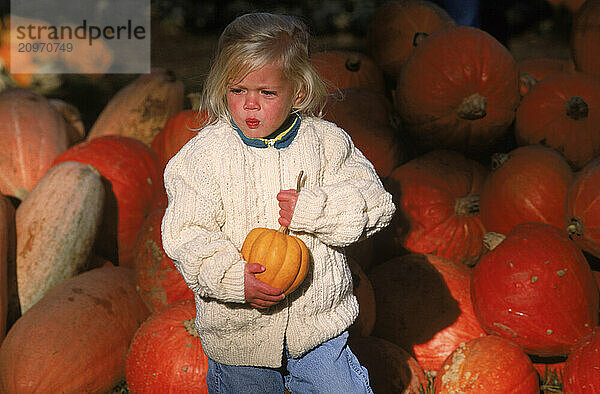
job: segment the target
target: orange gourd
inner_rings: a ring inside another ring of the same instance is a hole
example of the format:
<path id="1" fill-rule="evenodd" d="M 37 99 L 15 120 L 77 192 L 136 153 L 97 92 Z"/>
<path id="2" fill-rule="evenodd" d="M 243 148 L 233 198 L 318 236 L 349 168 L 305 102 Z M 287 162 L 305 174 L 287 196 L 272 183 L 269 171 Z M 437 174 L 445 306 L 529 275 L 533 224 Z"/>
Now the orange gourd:
<path id="1" fill-rule="evenodd" d="M 68 140 L 66 123 L 60 114 L 52 107 L 44 96 L 22 88 L 14 88 L 3 91 L 0 95 L 0 156 L 0 193 L 8 196 L 12 196 L 22 200 L 51 166 L 54 158 L 68 148 Z"/>
<path id="2" fill-rule="evenodd" d="M 19 298 L 22 312 L 26 312 L 34 304 L 49 290 L 58 284 L 84 270 L 102 220 L 105 197 L 105 189 L 99 172 L 92 166 L 73 161 L 60 162 L 48 170 L 16 210 L 17 264 L 17 278 Z"/>
<path id="3" fill-rule="evenodd" d="M 276 288 L 280 289 L 287 295 L 296 289 L 306 277 L 309 265 L 309 253 L 303 241 L 296 237 L 288 234 L 285 230 L 278 230 L 263 228 L 254 228 L 247 236 L 243 244 L 241 252 L 247 263 L 260 263 L 265 267 L 265 271 L 255 274 L 258 279 Z"/>

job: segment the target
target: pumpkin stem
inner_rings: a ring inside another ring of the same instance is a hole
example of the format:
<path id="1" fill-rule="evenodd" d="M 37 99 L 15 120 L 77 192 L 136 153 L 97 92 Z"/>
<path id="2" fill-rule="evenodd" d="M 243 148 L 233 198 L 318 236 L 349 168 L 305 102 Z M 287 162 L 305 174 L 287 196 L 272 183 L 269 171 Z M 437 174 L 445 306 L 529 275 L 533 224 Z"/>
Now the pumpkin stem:
<path id="1" fill-rule="evenodd" d="M 302 169 L 300 171 L 297 178 L 296 185 L 296 192 L 299 193 L 303 184 L 303 177 L 304 173 Z M 281 232 L 286 235 L 290 232 L 289 231 L 288 227 L 284 226 L 280 226 L 279 230 L 277 231 Z"/>
<path id="2" fill-rule="evenodd" d="M 521 96 L 523 96 L 529 92 L 534 85 L 538 83 L 538 80 L 531 73 L 525 72 L 521 72 L 519 75 L 519 88 Z"/>
<path id="3" fill-rule="evenodd" d="M 175 73 L 173 70 L 167 69 L 165 72 L 166 77 L 165 79 L 169 82 L 175 82 L 177 78 Z"/>
<path id="4" fill-rule="evenodd" d="M 583 234 L 583 225 L 580 218 L 571 218 L 568 225 L 567 224 L 566 230 L 569 235 L 569 237 L 578 236 L 582 236 Z"/>
<path id="5" fill-rule="evenodd" d="M 429 36 L 429 34 L 425 32 L 416 32 L 414 36 L 413 37 L 413 43 L 412 41 L 413 47 L 415 47 L 421 44 L 421 43 L 425 38 Z"/>
<path id="6" fill-rule="evenodd" d="M 568 99 L 566 103 L 566 115 L 575 120 L 577 120 L 588 117 L 588 111 L 589 109 L 587 104 L 584 99 L 578 96 L 573 96 Z"/>
<path id="7" fill-rule="evenodd" d="M 489 232 L 484 235 L 483 239 L 483 243 L 485 247 L 488 251 L 491 251 L 495 249 L 506 237 L 505 235 L 498 233 L 493 232 Z"/>
<path id="8" fill-rule="evenodd" d="M 508 160 L 510 157 L 510 155 L 506 153 L 494 153 L 491 158 L 491 166 L 492 170 L 496 170 L 503 166 Z"/>
<path id="9" fill-rule="evenodd" d="M 482 96 L 478 93 L 475 93 L 470 96 L 464 99 L 458 108 L 457 111 L 458 116 L 463 119 L 474 120 L 480 119 L 486 116 L 486 111 L 487 101 L 486 97 Z"/>
<path id="10" fill-rule="evenodd" d="M 355 54 L 350 54 L 352 55 L 349 55 L 345 63 L 345 68 L 349 71 L 354 72 L 358 72 L 360 69 L 361 64 L 361 60 L 359 56 Z"/>
<path id="11" fill-rule="evenodd" d="M 195 337 L 199 338 L 200 337 L 195 327 L 195 320 L 193 317 L 192 319 L 186 320 L 182 323 L 187 333 L 193 337 Z"/>
<path id="12" fill-rule="evenodd" d="M 455 212 L 456 216 L 463 217 L 476 216 L 479 212 L 479 202 L 480 198 L 479 194 L 471 194 L 464 197 L 460 197 L 456 198 L 455 203 Z"/>

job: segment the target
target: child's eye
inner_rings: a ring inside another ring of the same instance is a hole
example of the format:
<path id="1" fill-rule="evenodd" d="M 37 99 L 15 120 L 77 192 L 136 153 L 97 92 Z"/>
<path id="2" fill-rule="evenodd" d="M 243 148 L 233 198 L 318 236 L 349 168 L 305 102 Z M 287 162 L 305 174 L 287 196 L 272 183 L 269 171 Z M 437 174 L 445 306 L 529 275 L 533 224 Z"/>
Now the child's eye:
<path id="1" fill-rule="evenodd" d="M 243 92 L 243 89 L 239 88 L 230 88 L 229 91 L 234 94 L 239 94 Z"/>
<path id="2" fill-rule="evenodd" d="M 276 96 L 277 94 L 277 92 L 268 90 L 263 90 L 262 93 L 267 96 Z"/>

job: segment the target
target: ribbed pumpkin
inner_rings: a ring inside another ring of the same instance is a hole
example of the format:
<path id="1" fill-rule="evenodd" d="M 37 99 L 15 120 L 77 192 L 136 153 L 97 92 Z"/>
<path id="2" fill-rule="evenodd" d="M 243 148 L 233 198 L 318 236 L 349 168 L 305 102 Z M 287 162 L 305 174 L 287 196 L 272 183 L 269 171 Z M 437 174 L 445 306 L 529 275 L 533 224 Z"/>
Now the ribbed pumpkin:
<path id="1" fill-rule="evenodd" d="M 263 228 L 253 228 L 246 237 L 242 246 L 241 253 L 247 263 L 259 263 L 265 267 L 265 271 L 254 274 L 256 278 L 288 294 L 294 291 L 303 281 L 308 273 L 309 265 L 309 252 L 303 241 L 297 237 L 287 233 L 287 229 L 284 227 L 278 230 Z"/>
<path id="2" fill-rule="evenodd" d="M 316 71 L 327 81 L 333 85 L 330 89 L 331 93 L 337 89 L 354 88 L 363 88 L 384 93 L 385 89 L 384 75 L 378 65 L 367 55 L 357 51 L 342 50 L 316 52 L 311 55 L 311 62 Z"/>
<path id="3" fill-rule="evenodd" d="M 15 227 L 15 210 L 11 202 L 6 196 L 0 195 L 0 344 L 3 342 L 7 327 L 8 310 L 9 306 L 8 299 L 9 296 L 8 291 L 8 264 L 14 264 L 16 246 Z"/>
<path id="4" fill-rule="evenodd" d="M 383 178 L 387 177 L 394 168 L 405 162 L 408 158 L 407 150 L 401 139 L 401 134 L 391 122 L 393 107 L 391 103 L 383 93 L 367 89 L 350 88 L 342 90 L 343 99 L 339 100 L 333 97 L 328 102 L 324 110 L 324 118 L 340 126 L 350 135 L 357 148 L 369 159 L 374 166 L 378 175 Z"/>
<path id="5" fill-rule="evenodd" d="M 404 0 L 396 1 L 386 1 L 376 9 L 368 25 L 366 37 L 366 47 L 375 62 L 390 79 L 395 80 L 403 64 L 421 40 L 430 34 L 443 28 L 456 25 L 454 21 L 443 8 L 432 2 L 424 0 Z"/>
<path id="6" fill-rule="evenodd" d="M 466 26 L 457 26 L 434 32 L 415 49 L 402 68 L 398 78 L 395 103 L 401 118 L 419 146 L 424 150 L 445 148 L 476 155 L 487 152 L 506 135 L 514 119 L 516 110 L 520 100 L 518 74 L 515 61 L 507 48 L 483 30 Z"/>
<path id="7" fill-rule="evenodd" d="M 393 247 L 407 249 L 412 252 L 433 254 L 470 265 L 474 264 L 484 250 L 482 241 L 485 231 L 479 216 L 479 194 L 487 173 L 482 165 L 454 151 L 436 150 L 416 158 L 396 168 L 386 179 L 386 186 L 394 198 L 397 210 L 392 222 L 390 231 L 393 235 Z"/>
<path id="8" fill-rule="evenodd" d="M 566 206 L 566 218 L 567 222 L 566 227 L 570 237 L 577 245 L 587 252 L 592 254 L 600 259 L 600 157 L 591 162 L 579 172 L 577 174 L 568 192 Z"/>
<path id="9" fill-rule="evenodd" d="M 21 312 L 25 312 L 53 287 L 83 270 L 92 250 L 102 218 L 105 190 L 99 172 L 90 165 L 70 161 L 60 163 L 49 169 L 23 201 L 16 210 L 17 261 L 17 278 Z"/>
<path id="10" fill-rule="evenodd" d="M 155 67 L 151 73 L 142 75 L 124 87 L 111 99 L 95 121 L 88 135 L 88 139 L 92 139 L 107 135 L 119 135 L 137 139 L 150 147 L 154 137 L 162 129 L 169 118 L 183 109 L 184 98 L 183 93 L 184 88 L 182 82 L 178 80 L 173 72 Z"/>
<path id="11" fill-rule="evenodd" d="M 162 247 L 161 224 L 165 210 L 163 206 L 150 212 L 142 224 L 136 243 L 134 257 L 134 262 L 138 291 L 151 311 L 156 311 L 173 302 L 184 299 L 193 299 L 194 295 L 187 285 L 171 259 L 165 253 Z"/>
<path id="12" fill-rule="evenodd" d="M 600 112 L 596 109 L 600 107 L 600 78 L 580 72 L 564 72 L 551 75 L 536 84 L 522 100 L 517 111 L 515 122 L 515 134 L 518 145 L 541 144 L 555 149 L 565 156 L 574 169 L 580 169 L 593 159 L 600 155 Z"/>
<path id="13" fill-rule="evenodd" d="M 154 138 L 150 147 L 158 154 L 159 161 L 162 167 L 166 166 L 167 162 L 193 137 L 197 134 L 199 130 L 207 124 L 208 120 L 208 116 L 205 111 L 199 112 L 195 110 L 182 110 L 174 115 L 169 119 L 161 130 Z"/>
<path id="14" fill-rule="evenodd" d="M 459 263 L 431 255 L 409 254 L 394 258 L 374 267 L 368 274 L 375 292 L 376 314 L 375 328 L 372 335 L 383 338 L 398 345 L 410 352 L 425 370 L 437 371 L 447 357 L 460 343 L 485 334 L 474 315 L 470 297 L 471 269 Z"/>
<path id="15" fill-rule="evenodd" d="M 466 393 L 491 393 L 538 394 L 540 390 L 538 376 L 531 361 L 521 347 L 507 339 L 491 335 L 473 339 L 465 343 L 460 344 L 448 357 L 436 375 L 435 384 L 435 394 Z"/>
<path id="16" fill-rule="evenodd" d="M 538 222 L 550 224 L 560 228 L 564 228 L 564 209 L 566 201 L 567 191 L 573 179 L 573 172 L 563 156 L 551 148 L 535 145 L 530 145 L 517 148 L 507 153 L 494 155 L 492 162 L 493 171 L 487 177 L 481 191 L 480 198 L 480 216 L 486 231 L 507 234 L 517 224 L 527 222 Z"/>
<path id="17" fill-rule="evenodd" d="M 126 377 L 128 388 L 132 393 L 208 393 L 206 378 L 208 367 L 208 360 L 203 350 L 200 339 L 195 327 L 196 310 L 194 300 L 182 300 L 176 301 L 153 313 L 145 320 L 136 332 L 132 340 L 126 361 Z"/>
<path id="18" fill-rule="evenodd" d="M 47 393 L 106 393 L 125 377 L 125 361 L 130 342 L 139 326 L 150 314 L 136 291 L 133 270 L 108 265 L 101 268 L 94 269 L 67 280 L 51 290 L 13 325 L 0 348 L 0 392 L 10 394 Z"/>
<path id="19" fill-rule="evenodd" d="M 571 40 L 570 44 L 571 54 L 577 70 L 591 74 L 596 76 L 600 76 L 600 36 L 598 32 L 600 28 L 600 2 L 596 0 L 586 0 L 579 8 L 573 18 L 571 30 Z"/>
<path id="20" fill-rule="evenodd" d="M 473 270 L 471 292 L 475 314 L 485 331 L 511 340 L 522 346 L 528 354 L 547 357 L 567 355 L 578 339 L 589 332 L 597 325 L 599 301 L 598 288 L 588 263 L 581 251 L 567 236 L 564 230 L 542 223 L 525 223 L 516 225 L 506 237 L 481 258 Z"/>
<path id="21" fill-rule="evenodd" d="M 22 199 L 30 191 L 43 175 L 51 166 L 54 158 L 68 148 L 67 126 L 61 115 L 52 107 L 44 96 L 25 89 L 14 88 L 0 92 L 0 159 L 0 193 Z"/>
<path id="22" fill-rule="evenodd" d="M 95 245 L 96 253 L 112 262 L 133 268 L 133 256 L 136 238 L 144 219 L 153 208 L 162 204 L 160 200 L 165 193 L 156 153 L 138 140 L 128 137 L 114 135 L 105 136 L 82 142 L 71 147 L 56 158 L 55 163 L 66 161 L 76 161 L 94 166 L 103 177 L 107 194 L 105 200 L 104 218 Z"/>
<path id="23" fill-rule="evenodd" d="M 563 388 L 565 393 L 572 394 L 595 394 L 600 393 L 600 374 L 599 370 L 600 366 L 600 327 L 596 326 L 591 332 L 580 339 L 569 355 L 564 367 L 564 377 Z"/>
<path id="24" fill-rule="evenodd" d="M 541 57 L 537 58 L 528 58 L 517 62 L 517 66 L 519 74 L 519 85 L 521 96 L 523 96 L 528 93 L 535 84 L 548 76 L 558 72 L 570 72 L 574 71 L 574 65 L 572 59 L 567 59 L 547 57 Z"/>
<path id="25" fill-rule="evenodd" d="M 424 391 L 428 386 L 428 380 L 423 370 L 416 360 L 407 352 L 399 346 L 391 342 L 384 339 L 372 336 L 366 336 L 362 337 L 349 337 L 348 344 L 351 350 L 357 357 L 360 361 L 362 365 L 368 369 L 370 384 L 374 392 L 379 393 L 412 394 Z"/>

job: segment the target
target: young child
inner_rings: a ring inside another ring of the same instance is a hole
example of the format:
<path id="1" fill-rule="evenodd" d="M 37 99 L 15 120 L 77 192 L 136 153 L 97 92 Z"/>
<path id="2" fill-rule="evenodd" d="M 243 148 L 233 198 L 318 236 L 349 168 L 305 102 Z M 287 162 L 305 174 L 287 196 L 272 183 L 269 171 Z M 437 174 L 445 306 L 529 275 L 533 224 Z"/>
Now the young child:
<path id="1" fill-rule="evenodd" d="M 285 387 L 293 393 L 370 393 L 368 374 L 346 345 L 347 329 L 358 315 L 358 305 L 352 291 L 352 281 L 343 248 L 378 231 L 389 223 L 395 208 L 390 194 L 385 191 L 372 165 L 355 146 L 347 134 L 337 126 L 318 117 L 326 99 L 326 86 L 310 64 L 307 27 L 296 18 L 257 12 L 239 17 L 226 27 L 219 40 L 216 58 L 205 82 L 202 105 L 213 118 L 213 122 L 202 130 L 169 161 L 164 176 L 169 203 L 162 223 L 163 247 L 195 294 L 197 308 L 196 327 L 209 360 L 208 385 L 210 393 L 282 393 Z M 259 264 L 247 264 L 239 253 L 246 235 L 255 227 L 277 228 L 287 225 L 291 233 L 304 241 L 311 255 L 311 268 L 303 284 L 289 296 L 259 280 L 253 275 L 265 269 Z M 299 193 L 295 192 L 296 179 L 301 169 L 305 175 L 303 187 Z"/>

